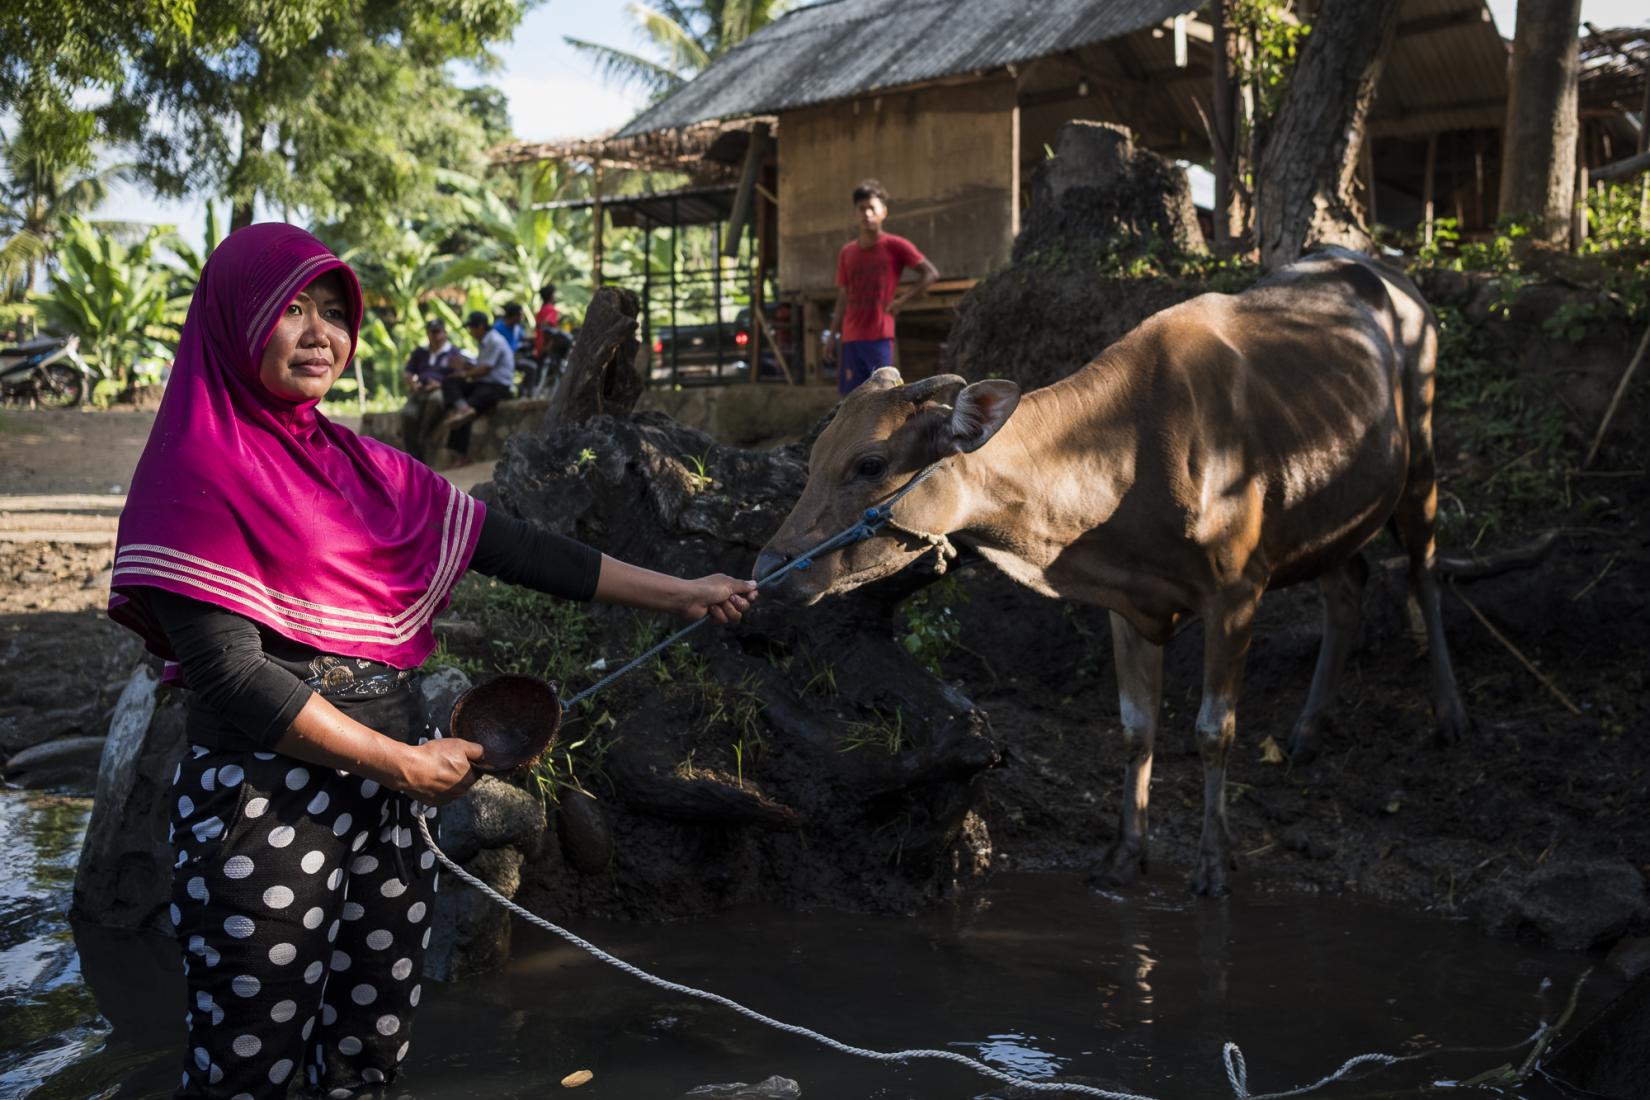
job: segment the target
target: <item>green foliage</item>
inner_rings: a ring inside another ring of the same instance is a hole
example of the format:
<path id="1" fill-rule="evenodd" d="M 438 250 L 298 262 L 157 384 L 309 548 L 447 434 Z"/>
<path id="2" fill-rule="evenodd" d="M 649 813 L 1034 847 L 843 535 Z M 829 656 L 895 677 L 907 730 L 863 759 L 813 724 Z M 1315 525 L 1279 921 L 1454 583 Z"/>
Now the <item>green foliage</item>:
<path id="1" fill-rule="evenodd" d="M 90 148 L 92 116 L 52 100 L 29 98 L 18 104 L 10 134 L 0 130 L 0 301 L 22 299 L 34 288 L 36 268 L 49 262 L 64 219 L 87 216 L 105 199 L 110 183 L 127 173 L 123 164 L 97 169 Z M 112 223 L 100 223 L 112 228 L 124 228 Z"/>
<path id="2" fill-rule="evenodd" d="M 765 747 L 761 715 L 763 704 L 755 676 L 748 674 L 736 682 L 727 682 L 714 675 L 704 654 L 684 642 L 671 647 L 655 667 L 655 678 L 662 683 L 676 683 L 686 688 L 694 707 L 694 716 L 699 729 L 709 731 L 722 730 L 736 735 L 740 744 L 753 746 L 758 751 Z"/>
<path id="3" fill-rule="evenodd" d="M 902 607 L 906 622 L 906 632 L 901 639 L 904 648 L 935 676 L 941 675 L 941 662 L 957 647 L 962 625 L 953 612 L 955 605 L 968 601 L 967 593 L 956 577 L 948 577 L 907 598 Z"/>
<path id="4" fill-rule="evenodd" d="M 18 333 L 20 338 L 24 338 L 38 326 L 38 306 L 31 302 L 0 302 L 0 340 L 10 333 Z"/>
<path id="5" fill-rule="evenodd" d="M 58 268 L 47 291 L 34 296 L 42 321 L 52 329 L 81 336 L 83 354 L 102 378 L 127 383 L 134 367 L 147 359 L 170 359 L 189 300 L 176 292 L 176 271 L 160 261 L 159 249 L 173 241 L 168 229 L 155 228 L 130 247 L 78 218 L 66 221 L 57 253 Z"/>
<path id="6" fill-rule="evenodd" d="M 1440 543 L 1452 546 L 1475 546 L 1485 538 L 1512 533 L 1523 518 L 1569 505 L 1567 476 L 1575 460 L 1565 447 L 1565 413 L 1550 376 L 1516 371 L 1497 350 L 1498 334 L 1486 327 L 1505 323 L 1495 317 L 1475 326 L 1458 310 L 1441 306 L 1437 312 L 1440 330 L 1435 426 L 1456 454 L 1449 479 L 1442 487 L 1439 511 Z"/>
<path id="7" fill-rule="evenodd" d="M 511 300 L 522 303 L 530 314 L 538 301 L 538 290 L 547 283 L 557 283 L 561 306 L 582 312 L 589 303 L 592 260 L 582 231 L 575 232 L 571 211 L 545 208 L 555 200 L 582 196 L 589 192 L 589 177 L 553 161 L 524 165 L 502 178 L 481 179 L 453 172 L 443 173 L 441 179 L 451 187 L 464 229 L 480 238 L 469 254 L 469 271 L 484 271 L 501 286 L 496 305 Z"/>
<path id="8" fill-rule="evenodd" d="M 456 59 L 489 65 L 488 46 L 509 36 L 521 16 L 521 0 L 197 0 L 186 47 L 166 36 L 140 35 L 130 45 L 114 113 L 142 151 L 141 173 L 159 192 L 176 195 L 206 184 L 232 199 L 236 225 L 249 220 L 254 201 L 307 211 L 311 221 L 343 226 L 332 240 L 381 224 L 373 212 L 423 206 L 435 190 L 435 168 L 478 166 L 487 138 L 466 94 L 454 84 L 448 63 Z"/>
<path id="9" fill-rule="evenodd" d="M 903 712 L 897 709 L 890 711 L 875 709 L 870 718 L 845 725 L 840 751 L 849 752 L 865 749 L 880 751 L 892 756 L 911 746 L 903 727 Z"/>
<path id="10" fill-rule="evenodd" d="M 619 84 L 641 86 L 657 99 L 676 89 L 723 54 L 771 22 L 791 6 L 790 0 L 701 0 L 695 3 L 680 3 L 669 0 L 656 0 L 656 4 L 632 3 L 628 9 L 645 44 L 645 54 L 569 37 L 564 40 L 591 58 L 604 76 Z"/>
<path id="11" fill-rule="evenodd" d="M 1263 120 L 1273 117 L 1281 105 L 1298 55 L 1311 28 L 1296 17 L 1293 3 L 1288 0 L 1235 0 L 1230 9 L 1231 26 L 1235 32 L 1249 36 L 1254 44 L 1252 53 L 1244 52 L 1238 75 L 1241 82 L 1252 85 L 1257 91 L 1256 115 Z"/>
<path id="12" fill-rule="evenodd" d="M 570 684 L 598 657 L 596 625 L 582 605 L 471 573 L 456 588 L 451 613 L 460 620 L 473 625 L 486 647 L 480 659 L 482 667 L 491 672 L 534 675 L 558 684 Z"/>

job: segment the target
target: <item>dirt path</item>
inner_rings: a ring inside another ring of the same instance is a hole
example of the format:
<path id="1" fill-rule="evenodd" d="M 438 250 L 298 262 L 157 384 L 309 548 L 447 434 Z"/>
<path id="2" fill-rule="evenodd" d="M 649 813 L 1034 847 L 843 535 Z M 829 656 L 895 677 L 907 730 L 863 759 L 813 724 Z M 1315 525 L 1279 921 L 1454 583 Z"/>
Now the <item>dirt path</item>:
<path id="1" fill-rule="evenodd" d="M 154 412 L 71 410 L 8 411 L 0 412 L 0 542 L 15 542 L 101 545 L 113 543 L 128 483 L 154 421 Z M 444 476 L 466 492 L 491 476 L 491 461 L 445 470 Z M 338 422 L 353 429 L 359 425 L 353 418 L 339 418 Z"/>

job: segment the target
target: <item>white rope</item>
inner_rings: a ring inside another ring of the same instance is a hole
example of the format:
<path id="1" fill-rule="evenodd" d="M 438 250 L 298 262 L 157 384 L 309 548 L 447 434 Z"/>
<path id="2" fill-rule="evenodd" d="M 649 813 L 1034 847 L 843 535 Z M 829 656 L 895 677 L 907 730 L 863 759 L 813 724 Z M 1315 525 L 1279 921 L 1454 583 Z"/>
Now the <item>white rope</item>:
<path id="1" fill-rule="evenodd" d="M 1073 1083 L 1041 1082 L 1020 1078 L 953 1051 L 918 1049 L 883 1052 L 846 1044 L 812 1029 L 780 1021 L 718 994 L 663 979 L 606 952 L 571 931 L 523 908 L 456 863 L 434 842 L 424 814 L 414 814 L 420 833 L 432 853 L 449 871 L 509 911 L 600 960 L 644 982 L 667 991 L 715 1003 L 745 1017 L 780 1031 L 812 1040 L 841 1053 L 884 1062 L 901 1062 L 921 1058 L 949 1061 L 1007 1085 L 1031 1092 L 1061 1093 L 1097 1097 L 1107 1100 L 1155 1100 L 1147 1096 Z M 1228 1041 L 1223 1047 L 1222 1058 L 1234 1100 L 1276 1100 L 1308 1094 L 1344 1078 L 1365 1065 L 1384 1067 L 1445 1054 L 1444 1048 L 1404 1056 L 1375 1053 L 1362 1054 L 1347 1060 L 1336 1071 L 1313 1083 L 1286 1091 L 1258 1094 L 1249 1093 L 1246 1061 L 1237 1043 Z M 1549 1028 L 1544 1022 L 1529 1038 L 1512 1046 L 1496 1048 L 1452 1048 L 1452 1053 L 1476 1050 L 1503 1052 L 1520 1049 L 1539 1039 Z"/>
<path id="2" fill-rule="evenodd" d="M 940 1059 L 958 1064 L 1002 1083 L 1035 1092 L 1062 1093 L 1098 1097 L 1104 1100 L 1154 1100 L 1138 1094 L 1106 1090 L 1086 1085 L 1030 1081 L 999 1070 L 975 1059 L 950 1051 L 918 1049 L 884 1052 L 848 1045 L 811 1029 L 777 1020 L 720 995 L 660 978 L 604 951 L 570 931 L 528 911 L 462 868 L 435 844 L 424 817 L 419 815 L 416 822 L 425 842 L 443 866 L 502 906 L 531 923 L 552 933 L 603 962 L 647 983 L 674 993 L 712 1002 L 757 1022 L 790 1034 L 813 1040 L 839 1052 L 884 1062 L 902 1062 L 917 1058 Z"/>

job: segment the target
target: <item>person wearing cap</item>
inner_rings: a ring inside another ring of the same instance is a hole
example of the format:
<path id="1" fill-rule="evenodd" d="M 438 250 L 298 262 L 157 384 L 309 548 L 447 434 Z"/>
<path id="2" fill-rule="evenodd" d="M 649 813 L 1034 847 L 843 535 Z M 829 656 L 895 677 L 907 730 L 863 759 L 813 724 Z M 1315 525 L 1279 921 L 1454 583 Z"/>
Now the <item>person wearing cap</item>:
<path id="1" fill-rule="evenodd" d="M 400 412 L 400 419 L 404 451 L 427 463 L 434 445 L 433 430 L 446 409 L 442 394 L 442 383 L 452 374 L 455 366 L 467 365 L 467 361 L 449 339 L 444 322 L 433 317 L 425 325 L 427 344 L 414 349 L 405 366 L 405 379 L 408 397 Z"/>
<path id="2" fill-rule="evenodd" d="M 473 365 L 449 376 L 441 386 L 444 403 L 449 410 L 440 427 L 448 431 L 463 426 L 477 415 L 486 412 L 510 396 L 515 374 L 514 356 L 505 338 L 491 323 L 486 312 L 475 310 L 466 317 L 466 328 L 479 347 Z M 448 436 L 448 446 L 462 454 L 468 450 L 469 433 L 467 429 Z"/>

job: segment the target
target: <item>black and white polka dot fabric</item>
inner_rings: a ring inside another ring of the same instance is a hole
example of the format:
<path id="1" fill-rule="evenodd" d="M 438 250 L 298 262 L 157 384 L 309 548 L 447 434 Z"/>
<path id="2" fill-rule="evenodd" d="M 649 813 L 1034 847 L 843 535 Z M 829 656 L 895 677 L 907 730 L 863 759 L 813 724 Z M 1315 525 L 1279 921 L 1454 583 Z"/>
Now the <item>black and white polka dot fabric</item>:
<path id="1" fill-rule="evenodd" d="M 414 813 L 435 813 L 372 781 L 271 753 L 249 753 L 190 747 L 174 776 L 172 836 L 177 853 L 171 913 L 185 957 L 189 1039 L 178 1097 L 257 1098 L 280 1096 L 300 1077 L 325 1095 L 341 1097 L 392 1080 L 408 1049 L 438 876 L 433 856 L 417 839 Z"/>

